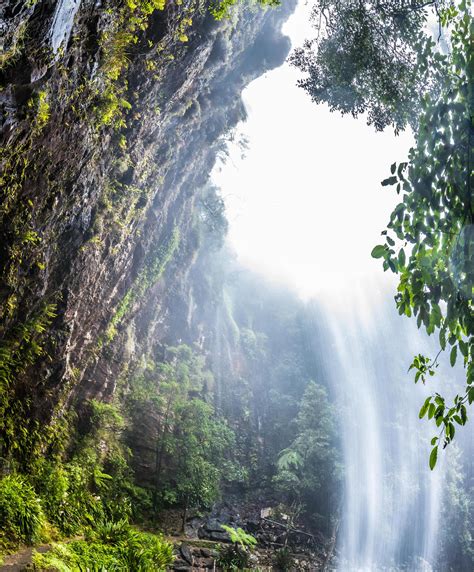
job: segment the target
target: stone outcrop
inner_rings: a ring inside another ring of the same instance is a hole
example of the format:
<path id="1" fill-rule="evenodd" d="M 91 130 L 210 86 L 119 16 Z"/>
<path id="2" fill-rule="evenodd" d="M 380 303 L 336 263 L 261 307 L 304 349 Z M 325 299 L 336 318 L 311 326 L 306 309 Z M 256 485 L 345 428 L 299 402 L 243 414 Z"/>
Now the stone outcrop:
<path id="1" fill-rule="evenodd" d="M 29 429 L 54 423 L 71 405 L 83 403 L 87 398 L 109 399 L 130 366 L 155 345 L 168 341 L 171 329 L 180 327 L 185 315 L 189 323 L 189 273 L 200 245 L 194 222 L 194 205 L 222 146 L 221 137 L 246 116 L 240 92 L 254 78 L 285 60 L 290 44 L 280 27 L 295 6 L 292 1 L 275 10 L 249 10 L 239 5 L 231 19 L 215 22 L 205 3 L 194 0 L 169 1 L 163 10 L 154 10 L 133 27 L 126 3 L 68 0 L 21 3 L 8 0 L 0 8 L 0 28 L 4 34 L 0 76 L 0 106 L 2 185 L 0 200 L 0 342 L 12 346 L 21 327 L 37 319 L 46 305 L 54 313 L 46 332 L 34 334 L 40 349 L 32 360 L 16 366 L 9 392 L 9 403 L 21 398 L 25 406 L 16 421 Z M 3 442 L 3 457 L 10 454 L 8 439 Z"/>

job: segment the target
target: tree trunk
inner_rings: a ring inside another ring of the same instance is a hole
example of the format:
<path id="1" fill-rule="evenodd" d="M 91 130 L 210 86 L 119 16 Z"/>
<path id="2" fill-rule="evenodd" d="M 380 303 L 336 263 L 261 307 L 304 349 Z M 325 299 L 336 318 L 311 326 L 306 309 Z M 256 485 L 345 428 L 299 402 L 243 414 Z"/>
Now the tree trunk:
<path id="1" fill-rule="evenodd" d="M 155 454 L 155 473 L 153 497 L 153 518 L 155 525 L 157 521 L 158 511 L 158 491 L 160 483 L 165 443 L 165 435 L 168 427 L 168 422 L 172 401 L 172 395 L 170 395 L 168 400 L 167 407 L 161 430 L 157 436 Z"/>
<path id="2" fill-rule="evenodd" d="M 183 512 L 182 521 L 182 525 L 181 532 L 184 533 L 185 531 L 185 527 L 188 509 L 189 499 L 189 495 L 187 495 L 186 498 L 184 507 Z"/>

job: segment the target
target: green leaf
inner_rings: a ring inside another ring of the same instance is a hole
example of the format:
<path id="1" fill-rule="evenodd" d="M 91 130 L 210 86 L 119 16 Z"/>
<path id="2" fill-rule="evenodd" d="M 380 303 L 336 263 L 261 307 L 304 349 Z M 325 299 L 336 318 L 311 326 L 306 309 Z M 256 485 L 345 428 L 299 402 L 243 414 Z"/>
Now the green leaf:
<path id="1" fill-rule="evenodd" d="M 406 256 L 403 248 L 399 251 L 398 258 L 398 262 L 400 267 L 404 267 L 406 262 Z"/>
<path id="2" fill-rule="evenodd" d="M 470 387 L 468 391 L 468 401 L 470 405 L 474 402 L 474 387 Z"/>
<path id="3" fill-rule="evenodd" d="M 387 251 L 385 245 L 378 245 L 373 248 L 371 255 L 372 257 L 377 259 L 381 258 L 385 255 Z"/>
<path id="4" fill-rule="evenodd" d="M 457 356 L 457 347 L 458 346 L 454 345 L 451 350 L 450 355 L 450 363 L 453 368 L 455 364 Z"/>
<path id="5" fill-rule="evenodd" d="M 398 179 L 397 178 L 396 176 L 392 176 L 388 178 L 383 180 L 381 183 L 382 186 L 388 186 L 396 184 Z"/>
<path id="6" fill-rule="evenodd" d="M 436 465 L 437 462 L 438 446 L 435 446 L 432 450 L 430 455 L 429 462 L 430 469 L 433 470 Z"/>
<path id="7" fill-rule="evenodd" d="M 422 419 L 425 415 L 427 411 L 430 404 L 431 397 L 428 397 L 425 401 L 423 405 L 420 410 L 419 414 L 419 418 Z"/>
<path id="8" fill-rule="evenodd" d="M 450 438 L 451 440 L 454 439 L 455 433 L 455 428 L 454 424 L 450 422 L 449 424 L 450 432 Z"/>
<path id="9" fill-rule="evenodd" d="M 434 415 L 436 410 L 436 407 L 432 402 L 429 407 L 428 414 L 428 418 L 431 419 L 432 419 Z"/>

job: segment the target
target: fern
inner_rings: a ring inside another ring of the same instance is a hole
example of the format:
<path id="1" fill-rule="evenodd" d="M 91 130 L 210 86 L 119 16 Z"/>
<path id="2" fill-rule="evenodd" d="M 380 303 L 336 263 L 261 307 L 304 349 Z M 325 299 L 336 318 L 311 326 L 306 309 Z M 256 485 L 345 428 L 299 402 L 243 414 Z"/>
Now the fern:
<path id="1" fill-rule="evenodd" d="M 256 546 L 257 542 L 256 538 L 250 534 L 245 531 L 241 528 L 233 529 L 235 528 L 225 525 L 220 526 L 228 533 L 232 543 L 237 544 L 243 548 L 249 547 L 250 548 Z"/>
<path id="2" fill-rule="evenodd" d="M 287 470 L 296 469 L 300 468 L 303 464 L 303 459 L 299 452 L 288 448 L 280 452 L 280 456 L 277 462 L 278 469 L 283 471 Z"/>
<path id="3" fill-rule="evenodd" d="M 44 350 L 40 340 L 48 329 L 52 321 L 55 316 L 56 304 L 46 304 L 39 313 L 23 324 L 18 325 L 14 330 L 12 336 L 0 343 L 0 403 L 1 403 L 4 391 L 9 387 L 18 374 L 26 370 L 27 367 L 35 363 L 38 357 L 44 354 Z"/>

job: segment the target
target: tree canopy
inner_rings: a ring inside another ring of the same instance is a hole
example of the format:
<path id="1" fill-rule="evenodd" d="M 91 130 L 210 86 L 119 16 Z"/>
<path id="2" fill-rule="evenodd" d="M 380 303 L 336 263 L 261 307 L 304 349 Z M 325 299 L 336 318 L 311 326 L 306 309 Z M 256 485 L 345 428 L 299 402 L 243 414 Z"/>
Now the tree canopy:
<path id="1" fill-rule="evenodd" d="M 328 519 L 333 512 L 333 505 L 338 494 L 342 473 L 342 465 L 336 439 L 336 417 L 334 408 L 329 402 L 325 388 L 311 381 L 307 386 L 301 401 L 296 421 L 297 433 L 296 437 L 289 447 L 281 451 L 277 465 L 277 473 L 273 480 L 277 490 L 287 496 L 290 502 L 302 503 L 302 507 L 321 526 L 321 519 Z"/>
<path id="2" fill-rule="evenodd" d="M 291 62 L 306 74 L 299 84 L 316 103 L 328 103 L 330 110 L 357 116 L 366 114 L 368 124 L 373 124 L 378 131 L 392 124 L 396 132 L 410 125 L 415 127 L 420 110 L 420 94 L 437 92 L 442 55 L 438 53 L 431 59 L 434 42 L 424 31 L 430 8 L 438 13 L 445 8 L 445 0 L 368 0 L 315 0 L 311 17 L 317 35 L 292 54 Z"/>
<path id="3" fill-rule="evenodd" d="M 415 382 L 426 382 L 435 374 L 440 353 L 447 352 L 452 366 L 460 361 L 465 368 L 466 384 L 464 391 L 457 394 L 450 405 L 439 392 L 427 398 L 420 411 L 420 418 L 426 417 L 433 419 L 439 429 L 439 434 L 433 437 L 430 467 L 435 468 L 440 443 L 444 447 L 453 440 L 457 425 L 465 425 L 467 418 L 467 408 L 474 400 L 474 182 L 473 174 L 474 120 L 474 25 L 467 2 L 463 1 L 443 22 L 450 25 L 450 54 L 447 60 L 439 94 L 435 97 L 426 94 L 423 98 L 415 145 L 410 151 L 408 162 L 393 163 L 389 177 L 382 182 L 383 186 L 394 187 L 402 199 L 392 212 L 387 228 L 382 233 L 386 242 L 375 247 L 372 252 L 373 257 L 383 259 L 384 270 L 390 270 L 400 277 L 395 299 L 400 314 L 416 316 L 418 327 L 424 327 L 428 334 L 438 333 L 440 351 L 436 357 L 416 356 L 410 368 L 415 371 Z"/>

